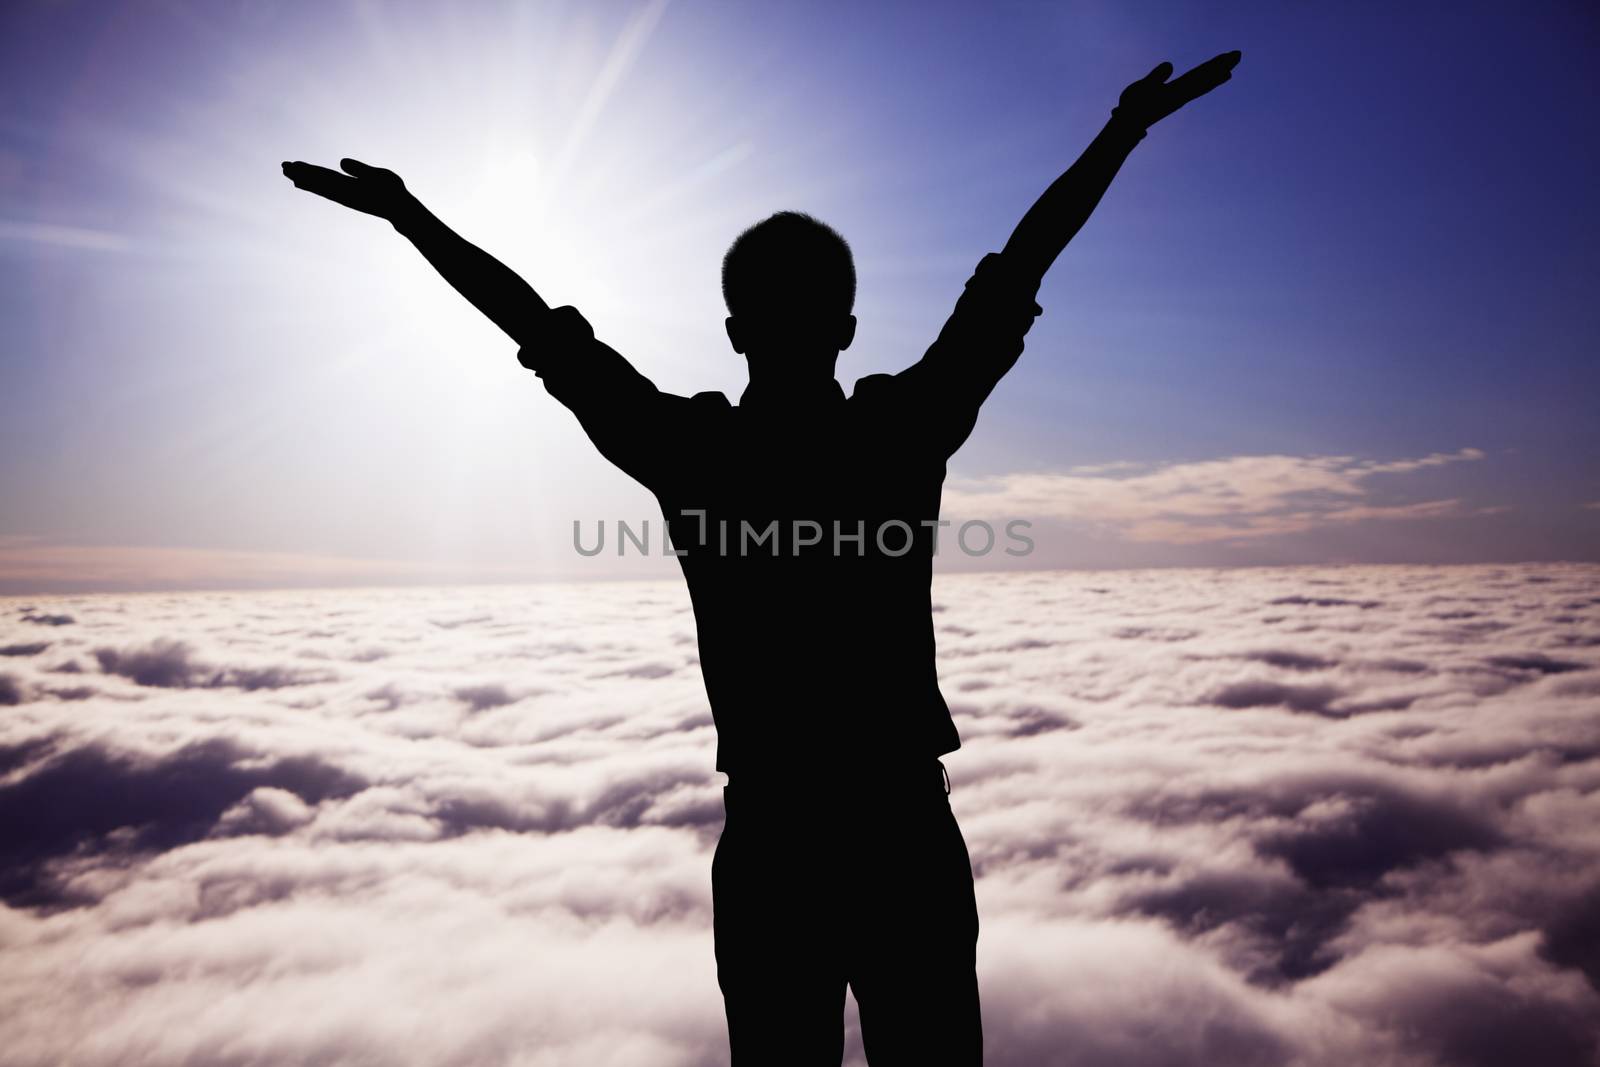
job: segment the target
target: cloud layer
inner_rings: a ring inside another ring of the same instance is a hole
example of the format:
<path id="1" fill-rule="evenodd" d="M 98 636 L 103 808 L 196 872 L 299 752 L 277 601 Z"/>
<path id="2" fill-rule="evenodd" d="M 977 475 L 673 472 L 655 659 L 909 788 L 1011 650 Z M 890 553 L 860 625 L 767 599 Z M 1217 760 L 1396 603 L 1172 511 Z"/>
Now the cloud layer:
<path id="1" fill-rule="evenodd" d="M 700 1065 L 727 1061 L 710 934 L 709 866 L 722 808 L 687 596 L 672 582 L 487 588 L 0 599 L 0 1061 L 12 1066 L 306 1063 Z M 946 761 L 978 879 L 987 1062 L 1022 1065 L 1595 1063 L 1600 1007 L 1600 566 L 1351 567 L 940 576 L 936 591 L 942 679 L 966 744 Z"/>

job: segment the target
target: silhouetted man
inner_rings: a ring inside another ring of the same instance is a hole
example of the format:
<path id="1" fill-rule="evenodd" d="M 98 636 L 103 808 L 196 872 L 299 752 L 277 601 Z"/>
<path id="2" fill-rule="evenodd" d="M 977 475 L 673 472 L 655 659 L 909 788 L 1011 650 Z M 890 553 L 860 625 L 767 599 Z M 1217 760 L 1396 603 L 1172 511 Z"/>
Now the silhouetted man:
<path id="1" fill-rule="evenodd" d="M 521 345 L 520 359 L 578 419 L 601 453 L 657 496 L 693 600 L 703 674 L 718 733 L 717 769 L 727 773 L 726 821 L 713 864 L 715 945 L 735 1065 L 839 1064 L 845 988 L 857 996 L 866 1053 L 874 1066 L 981 1063 L 981 1029 L 974 961 L 978 926 L 969 856 L 949 806 L 942 757 L 960 742 L 937 682 L 930 591 L 941 488 L 948 458 L 969 436 L 981 404 L 1016 360 L 1039 307 L 1034 298 L 1045 272 L 1088 217 L 1146 127 L 1228 79 L 1240 53 L 1217 56 L 1172 82 L 1167 62 L 1125 89 L 1104 130 L 1028 211 L 1001 252 L 984 256 L 940 334 L 919 362 L 898 374 L 863 377 L 848 398 L 834 377 L 836 358 L 853 341 L 855 278 L 850 249 L 834 231 L 807 215 L 782 211 L 740 234 L 722 264 L 728 338 L 748 362 L 750 383 L 734 406 L 719 392 L 666 395 L 600 340 L 574 307 L 551 308 L 513 272 L 451 231 L 408 193 L 397 174 L 346 159 L 342 173 L 302 163 L 283 164 L 296 186 L 391 221 L 453 286 Z"/>

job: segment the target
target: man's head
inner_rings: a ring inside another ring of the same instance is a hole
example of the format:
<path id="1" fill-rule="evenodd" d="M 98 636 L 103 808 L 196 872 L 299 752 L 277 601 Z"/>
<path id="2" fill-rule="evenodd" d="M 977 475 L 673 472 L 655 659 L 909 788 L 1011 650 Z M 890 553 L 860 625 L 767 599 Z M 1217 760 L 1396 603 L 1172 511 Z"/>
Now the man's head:
<path id="1" fill-rule="evenodd" d="M 855 319 L 851 313 L 855 292 L 855 273 L 850 247 L 836 231 L 807 214 L 784 210 L 745 230 L 733 243 L 722 262 L 722 287 L 729 314 L 725 327 L 735 350 L 751 358 L 792 360 L 808 365 L 825 359 L 829 376 L 838 352 L 848 347 L 854 335 Z M 802 373 L 811 367 L 797 366 L 790 369 Z"/>

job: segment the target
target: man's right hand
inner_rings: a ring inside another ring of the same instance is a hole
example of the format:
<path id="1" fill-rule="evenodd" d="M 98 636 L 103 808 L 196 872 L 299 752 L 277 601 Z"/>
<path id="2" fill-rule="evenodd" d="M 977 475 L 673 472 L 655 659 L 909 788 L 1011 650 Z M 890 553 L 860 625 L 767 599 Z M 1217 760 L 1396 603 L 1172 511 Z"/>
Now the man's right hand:
<path id="1" fill-rule="evenodd" d="M 344 173 L 298 161 L 282 163 L 283 174 L 297 187 L 353 209 L 395 222 L 418 203 L 406 189 L 400 176 L 389 170 L 371 166 L 347 157 L 339 162 Z"/>

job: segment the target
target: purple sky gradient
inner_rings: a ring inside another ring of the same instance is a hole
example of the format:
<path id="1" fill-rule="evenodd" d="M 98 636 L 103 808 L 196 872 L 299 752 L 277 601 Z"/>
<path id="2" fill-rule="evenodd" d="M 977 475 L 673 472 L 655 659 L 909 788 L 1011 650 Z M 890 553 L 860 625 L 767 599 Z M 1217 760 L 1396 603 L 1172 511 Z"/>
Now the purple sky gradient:
<path id="1" fill-rule="evenodd" d="M 1120 566 L 1600 558 L 1600 369 L 1596 369 L 1597 153 L 1591 62 L 1600 22 L 1585 4 L 1395 6 L 1026 4 L 749 4 L 682 2 L 663 5 L 11 3 L 0 17 L 0 500 L 0 590 L 670 575 L 671 561 L 585 560 L 571 550 L 571 522 L 651 518 L 654 502 L 591 452 L 575 423 L 515 362 L 513 351 L 382 225 L 296 193 L 276 172 L 280 159 L 357 157 L 396 168 L 443 217 L 521 270 L 553 301 L 578 303 L 605 337 L 670 391 L 740 390 L 743 367 L 722 336 L 716 278 L 721 252 L 742 227 L 778 208 L 812 210 L 852 239 L 861 273 L 860 337 L 839 363 L 844 381 L 909 364 L 932 339 L 971 268 L 1094 133 L 1123 85 L 1164 58 L 1184 67 L 1230 47 L 1245 53 L 1232 83 L 1151 131 L 1091 222 L 1047 278 L 1027 352 L 950 468 L 971 487 L 1048 479 L 1120 500 L 1196 471 L 1400 465 L 1470 450 L 1475 458 L 1373 475 L 1346 493 L 1244 497 L 1250 530 L 1219 538 L 1213 511 L 1166 507 L 1162 535 L 1053 500 L 1038 506 L 1034 557 L 941 566 Z"/>

